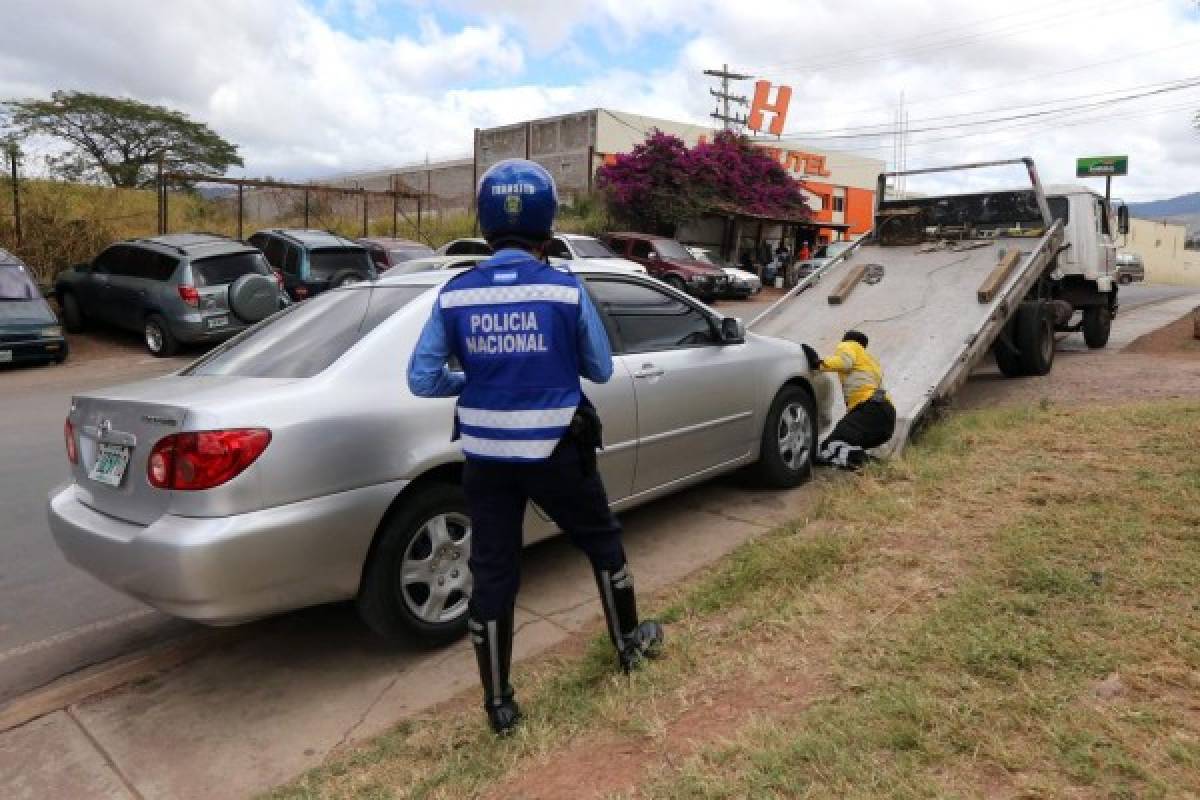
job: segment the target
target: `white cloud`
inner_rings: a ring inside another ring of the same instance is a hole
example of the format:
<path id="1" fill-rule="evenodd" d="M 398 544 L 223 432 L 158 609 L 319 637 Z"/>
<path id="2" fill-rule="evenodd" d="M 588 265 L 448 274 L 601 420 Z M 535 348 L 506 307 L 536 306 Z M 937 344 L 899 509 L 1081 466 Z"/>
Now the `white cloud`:
<path id="1" fill-rule="evenodd" d="M 789 131 L 826 131 L 888 122 L 903 91 L 914 128 L 947 125 L 946 115 L 1018 106 L 1170 80 L 1198 71 L 1191 56 L 1200 46 L 1200 12 L 1187 0 L 1063 0 L 1057 4 L 1016 0 L 1002 6 L 935 0 L 899 4 L 885 0 L 746 3 L 733 0 L 557 0 L 553 5 L 537 0 L 256 0 L 181 0 L 167 4 L 149 0 L 8 0 L 0 40 L 0 97 L 40 96 L 60 87 L 123 94 L 183 109 L 241 145 L 249 174 L 309 176 L 468 153 L 473 128 L 598 106 L 703 122 L 713 107 L 703 69 L 725 63 L 795 87 Z M 1200 187 L 1200 138 L 1190 126 L 1189 99 L 1200 110 L 1200 90 L 1049 120 L 998 122 L 991 126 L 913 133 L 909 165 L 1033 154 L 1048 180 L 1069 179 L 1075 155 L 1128 152 L 1133 173 L 1117 189 L 1132 200 L 1180 193 Z M 892 139 L 825 139 L 813 144 L 891 158 Z M 401 36 L 378 34 L 396 14 L 414 15 L 416 34 Z M 683 43 L 662 67 L 648 73 L 637 65 L 664 62 L 661 53 L 647 53 L 666 41 Z M 565 82 L 551 65 L 557 62 L 586 77 Z M 472 23 L 452 27 L 444 21 L 446 8 Z M 348 19 L 352 33 L 329 24 L 329 18 Z"/>

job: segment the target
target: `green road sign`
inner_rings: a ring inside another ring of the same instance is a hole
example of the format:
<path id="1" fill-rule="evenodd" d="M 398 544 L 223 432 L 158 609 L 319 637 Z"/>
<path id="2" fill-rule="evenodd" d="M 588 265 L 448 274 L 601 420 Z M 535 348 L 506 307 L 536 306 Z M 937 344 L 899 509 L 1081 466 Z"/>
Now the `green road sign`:
<path id="1" fill-rule="evenodd" d="M 1103 157 L 1089 157 L 1077 158 L 1076 177 L 1121 176 L 1127 175 L 1128 161 L 1128 156 L 1105 156 Z"/>

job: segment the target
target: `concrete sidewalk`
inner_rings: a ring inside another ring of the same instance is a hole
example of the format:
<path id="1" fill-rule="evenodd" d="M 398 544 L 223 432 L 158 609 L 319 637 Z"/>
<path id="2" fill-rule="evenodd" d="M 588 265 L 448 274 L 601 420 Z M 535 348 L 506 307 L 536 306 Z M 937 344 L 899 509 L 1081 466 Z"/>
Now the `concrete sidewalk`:
<path id="1" fill-rule="evenodd" d="M 385 646 L 366 632 L 349 607 L 340 605 L 291 614 L 261 626 L 262 633 L 116 691 L 66 708 L 0 735 L 0 798 L 241 798 L 285 782 L 347 744 L 369 737 L 477 685 L 474 660 L 465 641 L 440 650 Z M 741 488 L 732 480 L 718 480 L 625 515 L 627 549 L 642 593 L 657 590 L 712 562 L 742 542 L 803 513 L 810 491 L 764 492 Z M 516 661 L 541 653 L 577 632 L 596 625 L 599 615 L 594 582 L 585 559 L 560 538 L 535 546 L 526 552 L 515 649 Z"/>

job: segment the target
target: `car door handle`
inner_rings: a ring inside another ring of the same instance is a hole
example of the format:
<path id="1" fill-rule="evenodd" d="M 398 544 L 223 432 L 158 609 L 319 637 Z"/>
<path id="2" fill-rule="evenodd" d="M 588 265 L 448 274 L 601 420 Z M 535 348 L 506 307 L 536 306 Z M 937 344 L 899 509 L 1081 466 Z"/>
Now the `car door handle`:
<path id="1" fill-rule="evenodd" d="M 644 363 L 640 370 L 634 374 L 634 378 L 647 378 L 660 377 L 665 374 L 665 370 L 651 363 Z"/>

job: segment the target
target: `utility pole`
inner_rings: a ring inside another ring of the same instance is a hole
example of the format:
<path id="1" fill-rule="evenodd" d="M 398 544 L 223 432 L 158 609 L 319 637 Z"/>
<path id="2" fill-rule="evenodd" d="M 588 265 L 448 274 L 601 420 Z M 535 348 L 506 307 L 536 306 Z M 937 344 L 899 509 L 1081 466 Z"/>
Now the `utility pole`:
<path id="1" fill-rule="evenodd" d="M 731 131 L 736 126 L 743 126 L 747 119 L 745 114 L 731 114 L 731 103 L 742 106 L 748 106 L 750 100 L 745 96 L 735 96 L 730 93 L 730 81 L 739 81 L 751 79 L 752 75 L 730 72 L 727 64 L 723 64 L 722 70 L 704 70 L 703 74 L 721 79 L 721 91 L 710 89 L 710 93 L 719 101 L 719 105 L 710 116 L 721 122 L 724 131 Z"/>
<path id="2" fill-rule="evenodd" d="M 19 248 L 22 243 L 22 224 L 20 204 L 19 176 L 18 169 L 20 150 L 15 139 L 7 142 L 6 150 L 10 161 L 11 171 L 15 242 Z"/>

